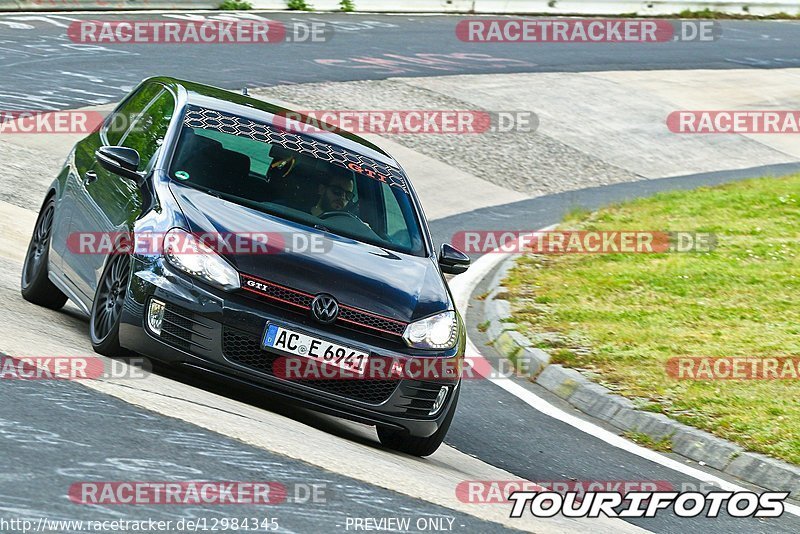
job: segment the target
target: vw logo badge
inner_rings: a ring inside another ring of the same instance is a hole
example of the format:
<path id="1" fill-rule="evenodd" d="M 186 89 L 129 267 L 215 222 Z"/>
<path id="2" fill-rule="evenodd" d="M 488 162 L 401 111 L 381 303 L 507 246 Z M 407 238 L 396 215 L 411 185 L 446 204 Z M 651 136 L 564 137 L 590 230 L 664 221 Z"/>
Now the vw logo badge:
<path id="1" fill-rule="evenodd" d="M 320 294 L 315 297 L 311 304 L 311 309 L 313 317 L 319 322 L 325 324 L 329 324 L 334 322 L 338 316 L 339 312 L 339 306 L 336 300 L 332 296 L 325 294 Z"/>

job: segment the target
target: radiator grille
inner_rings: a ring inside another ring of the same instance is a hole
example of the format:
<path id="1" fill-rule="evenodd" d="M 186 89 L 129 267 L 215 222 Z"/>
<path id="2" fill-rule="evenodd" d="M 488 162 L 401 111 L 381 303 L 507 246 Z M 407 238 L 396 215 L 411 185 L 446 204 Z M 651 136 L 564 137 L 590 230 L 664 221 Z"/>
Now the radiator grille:
<path id="1" fill-rule="evenodd" d="M 353 307 L 340 304 L 340 312 L 335 324 L 343 327 L 402 342 L 402 336 L 408 323 L 385 317 Z M 309 313 L 314 296 L 307 293 L 242 273 L 242 288 L 249 293 L 280 307 L 302 313 Z"/>

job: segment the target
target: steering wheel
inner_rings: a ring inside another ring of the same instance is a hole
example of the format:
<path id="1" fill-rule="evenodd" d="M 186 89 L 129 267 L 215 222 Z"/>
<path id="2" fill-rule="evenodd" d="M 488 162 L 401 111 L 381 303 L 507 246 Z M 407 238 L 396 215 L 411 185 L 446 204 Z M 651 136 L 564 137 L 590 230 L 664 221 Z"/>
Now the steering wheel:
<path id="1" fill-rule="evenodd" d="M 321 219 L 326 219 L 337 216 L 346 216 L 354 219 L 360 222 L 362 222 L 356 215 L 350 212 L 341 210 L 333 210 L 335 211 L 330 211 L 322 213 L 317 217 Z"/>

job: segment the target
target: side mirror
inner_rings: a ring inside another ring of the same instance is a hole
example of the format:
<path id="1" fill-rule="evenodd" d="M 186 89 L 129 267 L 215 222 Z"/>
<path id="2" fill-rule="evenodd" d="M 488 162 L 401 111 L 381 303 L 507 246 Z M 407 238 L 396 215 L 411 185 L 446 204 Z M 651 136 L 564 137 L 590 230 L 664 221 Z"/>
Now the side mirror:
<path id="1" fill-rule="evenodd" d="M 110 172 L 127 179 L 133 180 L 139 185 L 142 183 L 143 177 L 138 171 L 138 167 L 140 163 L 140 157 L 137 151 L 133 149 L 119 146 L 101 146 L 95 153 L 96 159 L 101 166 Z"/>
<path id="2" fill-rule="evenodd" d="M 466 271 L 470 264 L 470 258 L 465 254 L 451 245 L 446 243 L 441 246 L 438 262 L 441 269 L 444 273 L 451 274 L 460 274 Z"/>

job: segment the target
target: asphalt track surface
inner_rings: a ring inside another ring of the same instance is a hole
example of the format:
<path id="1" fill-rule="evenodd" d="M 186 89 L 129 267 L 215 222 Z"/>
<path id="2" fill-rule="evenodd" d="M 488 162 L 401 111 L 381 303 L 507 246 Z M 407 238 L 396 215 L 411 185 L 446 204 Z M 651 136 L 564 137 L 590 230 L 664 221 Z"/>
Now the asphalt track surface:
<path id="1" fill-rule="evenodd" d="M 262 44 L 180 45 L 122 44 L 102 45 L 73 42 L 66 34 L 70 24 L 80 20 L 166 20 L 165 15 L 144 13 L 117 15 L 60 13 L 31 15 L 11 14 L 0 17 L 0 110 L 63 109 L 116 101 L 144 77 L 157 74 L 202 81 L 227 88 L 262 87 L 277 84 L 378 79 L 391 77 L 508 72 L 568 72 L 655 69 L 786 68 L 800 65 L 800 22 L 720 21 L 720 38 L 712 42 L 523 44 L 507 43 L 465 43 L 456 38 L 455 28 L 463 16 L 300 15 L 289 13 L 263 13 L 259 16 L 282 22 L 288 27 L 295 23 L 325 23 L 330 39 L 324 42 Z M 203 17 L 225 17 L 230 15 L 207 13 Z M 58 82 L 59 90 L 53 91 L 53 80 Z"/>
<path id="2" fill-rule="evenodd" d="M 51 521 L 128 519 L 133 520 L 177 521 L 204 518 L 210 527 L 215 519 L 233 518 L 263 521 L 275 518 L 282 532 L 327 532 L 345 529 L 348 517 L 392 517 L 427 518 L 451 524 L 454 530 L 469 532 L 501 532 L 502 526 L 344 477 L 198 428 L 182 421 L 158 416 L 114 398 L 94 392 L 74 383 L 56 381 L 18 382 L 3 380 L 0 384 L 0 438 L 3 442 L 3 472 L 0 476 L 0 511 L 3 517 L 46 517 Z M 73 481 L 126 480 L 172 481 L 265 481 L 264 473 L 269 473 L 269 481 L 279 481 L 285 487 L 286 501 L 272 505 L 255 504 L 230 506 L 208 505 L 186 506 L 158 505 L 80 506 L 65 498 Z M 159 447 L 147 446 L 155 442 L 161 443 Z M 57 532 L 72 532 L 67 527 Z"/>
<path id="3" fill-rule="evenodd" d="M 774 68 L 800 65 L 797 23 L 722 22 L 722 40 L 695 46 L 682 43 L 607 45 L 477 45 L 458 42 L 453 36 L 457 17 L 343 16 L 269 14 L 270 19 L 314 19 L 340 24 L 333 39 L 326 44 L 270 45 L 265 54 L 249 54 L 239 46 L 119 46 L 90 49 L 74 46 L 65 36 L 66 19 L 40 15 L 28 20 L 22 15 L 0 16 L 0 109 L 62 109 L 116 101 L 141 78 L 154 74 L 173 75 L 228 87 L 468 73 L 706 68 Z M 287 483 L 326 483 L 329 499 L 323 506 L 284 506 L 274 511 L 288 531 L 320 531 L 341 527 L 344 516 L 404 515 L 454 518 L 455 531 L 486 532 L 500 530 L 499 526 L 312 467 L 195 427 L 180 420 L 159 416 L 72 383 L 29 383 L 0 381 L 0 438 L 5 459 L 0 482 L 0 510 L 5 514 L 75 518 L 74 506 L 64 497 L 66 485 L 77 476 L 89 480 L 116 480 L 136 476 L 148 479 L 190 479 L 202 471 L 203 479 L 253 480 L 266 470 Z M 538 412 L 485 380 L 466 381 L 458 412 L 446 442 L 453 447 L 528 480 L 631 480 L 666 481 L 676 486 L 701 483 L 616 448 Z M 748 177 L 797 171 L 800 166 L 783 166 L 632 183 L 547 196 L 436 220 L 431 226 L 438 243 L 444 241 L 458 229 L 468 227 L 504 229 L 535 229 L 557 222 L 562 214 L 576 206 L 592 207 L 673 188 L 687 188 Z M 637 520 L 633 523 L 656 532 L 800 532 L 800 520 L 794 515 L 768 521 L 721 518 L 688 520 L 661 513 L 654 519 Z M 134 512 L 117 507 L 86 507 L 79 512 L 83 518 L 211 516 L 220 510 L 155 507 L 145 512 L 139 505 Z M 315 424 L 312 416 L 293 410 L 270 406 L 252 392 L 233 391 L 225 385 L 160 369 L 165 375 Z M 491 360 L 492 354 L 475 327 L 480 303 L 474 300 L 468 317 L 473 340 Z M 258 509 L 236 514 L 267 516 L 274 510 Z M 434 54 L 450 63 L 420 63 Z M 147 448 L 155 435 L 164 448 Z M 156 16 L 138 14 L 125 16 L 136 21 Z M 118 460 L 91 463 L 93 457 Z M 536 386 L 524 384 L 544 396 Z"/>

